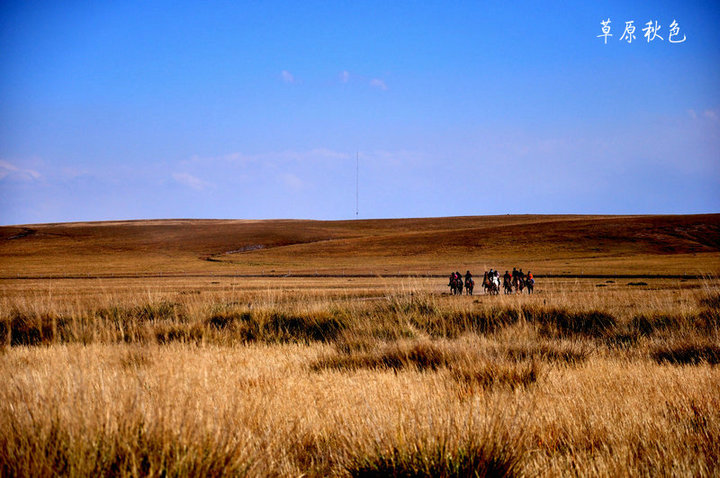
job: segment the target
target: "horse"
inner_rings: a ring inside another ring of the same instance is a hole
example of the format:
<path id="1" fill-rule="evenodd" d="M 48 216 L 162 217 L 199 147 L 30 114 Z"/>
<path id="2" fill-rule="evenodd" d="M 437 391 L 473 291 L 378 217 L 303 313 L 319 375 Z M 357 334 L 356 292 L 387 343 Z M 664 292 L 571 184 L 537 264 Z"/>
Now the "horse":
<path id="1" fill-rule="evenodd" d="M 487 272 L 484 272 L 483 280 L 482 285 L 485 292 L 488 293 L 492 287 L 492 285 L 491 281 Z"/>
<path id="2" fill-rule="evenodd" d="M 525 284 L 528 290 L 529 295 L 534 293 L 534 279 L 526 279 Z"/>
<path id="3" fill-rule="evenodd" d="M 474 280 L 470 277 L 465 280 L 465 288 L 468 296 L 473 294 L 474 284 Z"/>
<path id="4" fill-rule="evenodd" d="M 517 292 L 521 293 L 524 285 L 524 279 L 522 278 L 518 275 L 516 275 L 512 280 L 512 286 L 515 290 Z"/>
<path id="5" fill-rule="evenodd" d="M 508 294 L 512 293 L 512 287 L 511 280 L 509 279 L 505 279 L 504 277 L 503 282 L 504 293 Z"/>
<path id="6" fill-rule="evenodd" d="M 492 294 L 497 295 L 499 294 L 501 285 L 499 276 L 495 275 L 492 279 Z"/>
<path id="7" fill-rule="evenodd" d="M 495 276 L 490 276 L 486 273 L 483 280 L 483 286 L 486 292 L 492 295 L 496 295 L 499 293 L 500 285 L 499 278 Z"/>
<path id="8" fill-rule="evenodd" d="M 450 287 L 452 295 L 461 295 L 463 290 L 463 283 L 462 278 L 457 276 L 453 274 L 450 279 L 448 286 Z"/>

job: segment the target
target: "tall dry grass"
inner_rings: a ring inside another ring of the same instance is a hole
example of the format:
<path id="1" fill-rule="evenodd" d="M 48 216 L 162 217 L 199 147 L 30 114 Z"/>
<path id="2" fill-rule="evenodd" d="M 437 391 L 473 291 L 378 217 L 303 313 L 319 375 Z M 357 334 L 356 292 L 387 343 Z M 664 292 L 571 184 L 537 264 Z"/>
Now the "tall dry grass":
<path id="1" fill-rule="evenodd" d="M 93 295 L 9 295 L 1 298 L 0 476 L 92 475 L 155 476 L 207 475 L 212 476 L 565 476 L 570 474 L 611 476 L 718 475 L 720 433 L 720 373 L 717 368 L 720 285 L 709 279 L 699 289 L 675 286 L 598 288 L 581 283 L 531 296 L 446 297 L 421 280 L 389 285 L 383 297 L 350 290 L 330 294 L 325 290 L 215 290 L 189 294 L 172 291 Z"/>

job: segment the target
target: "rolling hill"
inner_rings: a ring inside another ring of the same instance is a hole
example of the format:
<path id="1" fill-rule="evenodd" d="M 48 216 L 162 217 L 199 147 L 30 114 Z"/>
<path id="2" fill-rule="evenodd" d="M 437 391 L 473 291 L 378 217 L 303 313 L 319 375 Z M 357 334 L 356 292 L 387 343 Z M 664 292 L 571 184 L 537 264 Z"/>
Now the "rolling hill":
<path id="1" fill-rule="evenodd" d="M 668 216 L 620 216 L 526 215 L 339 221 L 283 220 L 159 220 L 46 224 L 0 227 L 0 276 L 7 278 L 20 276 L 152 274 L 444 274 L 452 270 L 523 267 L 539 274 L 612 274 L 720 274 L 720 214 Z"/>

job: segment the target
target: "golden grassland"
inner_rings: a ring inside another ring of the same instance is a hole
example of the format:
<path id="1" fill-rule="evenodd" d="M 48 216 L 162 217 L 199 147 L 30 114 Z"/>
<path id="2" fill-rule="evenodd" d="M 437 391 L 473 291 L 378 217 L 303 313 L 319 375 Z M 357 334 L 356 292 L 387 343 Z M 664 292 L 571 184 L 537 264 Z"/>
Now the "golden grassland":
<path id="1" fill-rule="evenodd" d="M 716 279 L 662 280 L 562 279 L 539 281 L 536 295 L 449 297 L 438 279 L 264 279 L 208 278 L 203 281 L 168 278 L 46 281 L 6 281 L 1 300 L 3 353 L 0 368 L 0 473 L 4 476 L 82 475 L 415 476 L 598 476 L 718 475 L 720 433 L 720 334 L 720 283 Z"/>
<path id="2" fill-rule="evenodd" d="M 0 476 L 489 476 L 720 476 L 720 214 L 695 216 L 510 216 L 369 221 L 142 221 L 0 227 Z M 515 265 L 554 277 L 538 277 L 535 294 L 485 295 L 449 296 L 444 275 L 451 270 L 511 269 Z"/>

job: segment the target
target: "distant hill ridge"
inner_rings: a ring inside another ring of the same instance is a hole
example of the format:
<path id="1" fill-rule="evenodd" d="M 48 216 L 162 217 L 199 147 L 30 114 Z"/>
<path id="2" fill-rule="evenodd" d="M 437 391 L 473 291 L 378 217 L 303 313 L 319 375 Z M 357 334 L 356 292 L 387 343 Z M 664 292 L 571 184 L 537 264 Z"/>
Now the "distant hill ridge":
<path id="1" fill-rule="evenodd" d="M 2 276 L 65 273 L 136 273 L 154 271 L 206 273 L 234 272 L 255 273 L 272 270 L 280 270 L 297 273 L 332 273 L 338 271 L 353 273 L 433 273 L 461 267 L 532 267 L 539 273 L 606 273 L 610 271 L 629 273 L 720 273 L 720 214 L 691 215 L 594 216 L 574 215 L 518 215 L 328 221 L 308 220 L 225 220 L 179 219 L 66 223 L 0 227 L 0 263 Z"/>

